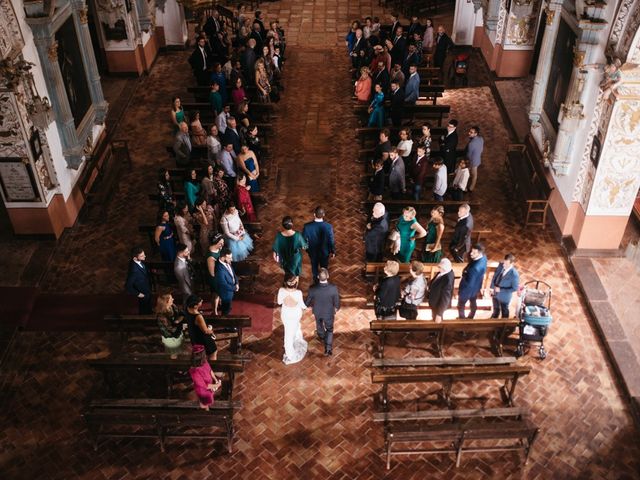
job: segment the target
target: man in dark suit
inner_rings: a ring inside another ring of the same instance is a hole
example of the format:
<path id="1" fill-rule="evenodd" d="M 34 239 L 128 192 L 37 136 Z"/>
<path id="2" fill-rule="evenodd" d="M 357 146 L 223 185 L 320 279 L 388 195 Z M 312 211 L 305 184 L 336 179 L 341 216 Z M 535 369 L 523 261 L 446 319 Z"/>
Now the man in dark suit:
<path id="1" fill-rule="evenodd" d="M 255 39 L 251 38 L 247 41 L 246 46 L 240 57 L 240 60 L 242 72 L 249 85 L 253 85 L 255 82 L 255 65 L 257 58 L 256 52 L 255 51 L 256 43 Z"/>
<path id="2" fill-rule="evenodd" d="M 237 277 L 231 264 L 232 260 L 232 254 L 229 249 L 225 248 L 221 251 L 220 257 L 215 267 L 215 289 L 220 299 L 220 307 L 222 315 L 227 315 L 231 310 L 232 302 L 234 295 L 239 289 L 239 285 Z"/>
<path id="3" fill-rule="evenodd" d="M 319 267 L 328 268 L 329 258 L 335 257 L 335 250 L 334 233 L 332 225 L 324 221 L 325 212 L 323 208 L 319 206 L 314 210 L 314 220 L 305 224 L 303 228 L 302 235 L 308 243 L 308 247 L 307 251 L 310 258 L 314 282 L 318 281 Z"/>
<path id="4" fill-rule="evenodd" d="M 404 107 L 404 101 L 405 95 L 404 91 L 397 82 L 391 82 L 391 91 L 390 100 L 391 104 L 390 109 L 390 117 L 392 121 L 392 125 L 397 127 L 401 126 Z"/>
<path id="5" fill-rule="evenodd" d="M 384 193 L 385 183 L 385 174 L 383 168 L 383 161 L 379 159 L 375 159 L 373 162 L 374 173 L 369 180 L 369 200 L 381 201 Z"/>
<path id="6" fill-rule="evenodd" d="M 250 39 L 253 39 L 256 43 L 254 50 L 258 56 L 261 56 L 264 43 L 264 41 L 260 27 L 260 22 L 254 21 L 250 35 Z"/>
<path id="7" fill-rule="evenodd" d="M 385 243 L 389 229 L 389 216 L 383 204 L 379 202 L 374 203 L 372 215 L 366 226 L 365 236 L 364 234 L 366 262 L 381 262 L 383 259 L 383 254 Z"/>
<path id="8" fill-rule="evenodd" d="M 422 27 L 417 16 L 415 16 L 415 15 L 411 17 L 411 21 L 408 27 L 407 32 L 407 36 L 409 39 L 413 38 L 414 33 L 422 33 Z"/>
<path id="9" fill-rule="evenodd" d="M 231 116 L 227 118 L 227 127 L 225 130 L 222 140 L 222 145 L 233 144 L 233 149 L 236 155 L 240 154 L 241 144 L 241 140 L 240 135 L 237 129 L 237 120 Z"/>
<path id="10" fill-rule="evenodd" d="M 222 30 L 219 18 L 220 15 L 217 9 L 214 9 L 211 16 L 208 17 L 203 28 L 204 32 L 206 33 L 208 38 L 211 39 L 215 37 Z"/>
<path id="11" fill-rule="evenodd" d="M 198 85 L 209 85 L 210 75 L 208 70 L 211 64 L 212 58 L 212 53 L 208 45 L 205 37 L 201 35 L 198 39 L 196 47 L 189 58 L 189 63 L 192 69 Z"/>
<path id="12" fill-rule="evenodd" d="M 316 322 L 316 331 L 318 339 L 324 342 L 325 347 L 324 352 L 325 356 L 332 356 L 333 336 L 333 326 L 336 312 L 340 309 L 340 299 L 338 289 L 335 285 L 328 282 L 329 276 L 329 271 L 325 268 L 320 268 L 318 275 L 319 282 L 311 287 L 305 302 L 308 307 L 311 306 Z"/>
<path id="13" fill-rule="evenodd" d="M 504 257 L 504 261 L 499 264 L 495 272 L 491 282 L 491 286 L 493 305 L 492 318 L 497 318 L 501 314 L 501 318 L 509 318 L 509 306 L 513 293 L 517 291 L 519 287 L 519 274 L 514 265 L 515 261 L 515 256 L 510 253 Z"/>
<path id="14" fill-rule="evenodd" d="M 148 269 L 144 263 L 146 256 L 144 251 L 141 247 L 137 246 L 131 250 L 131 255 L 125 287 L 126 292 L 137 297 L 138 301 L 139 314 L 152 314 L 151 293 L 151 287 Z"/>
<path id="15" fill-rule="evenodd" d="M 392 60 L 392 64 L 398 64 L 402 65 L 403 61 L 406 56 L 406 40 L 403 35 L 403 26 L 398 26 L 392 39 L 393 47 L 390 53 Z"/>
<path id="16" fill-rule="evenodd" d="M 411 167 L 412 180 L 414 181 L 413 196 L 414 200 L 419 201 L 421 198 L 421 191 L 429 172 L 429 160 L 426 154 L 426 149 L 424 145 L 418 145 L 417 150 L 416 158 Z"/>
<path id="17" fill-rule="evenodd" d="M 436 42 L 433 62 L 435 67 L 442 68 L 447 55 L 448 50 L 454 46 L 454 43 L 446 33 L 444 28 L 441 24 L 437 28 Z"/>
<path id="18" fill-rule="evenodd" d="M 487 266 L 487 260 L 484 254 L 484 247 L 480 244 L 475 244 L 470 251 L 470 256 L 471 260 L 464 269 L 462 273 L 462 277 L 459 285 L 458 302 L 458 312 L 459 318 L 465 318 L 465 308 L 467 301 L 470 303 L 470 310 L 469 314 L 466 318 L 473 319 L 477 309 L 477 297 L 481 290 Z"/>
<path id="19" fill-rule="evenodd" d="M 444 257 L 438 265 L 439 273 L 431 281 L 429 286 L 428 297 L 429 305 L 432 310 L 433 319 L 438 323 L 442 322 L 444 313 L 451 305 L 455 277 L 450 260 Z"/>
<path id="20" fill-rule="evenodd" d="M 452 172 L 455 170 L 456 162 L 456 155 L 458 140 L 458 135 L 457 131 L 458 121 L 455 119 L 451 119 L 447 125 L 447 134 L 442 137 L 441 146 L 442 155 L 448 172 Z"/>
<path id="21" fill-rule="evenodd" d="M 353 68 L 356 69 L 355 76 L 359 78 L 359 71 L 360 67 L 368 65 L 368 60 L 370 56 L 369 52 L 370 48 L 367 40 L 363 36 L 363 32 L 361 28 L 357 28 L 355 32 L 355 38 L 353 47 L 350 53 Z"/>
<path id="22" fill-rule="evenodd" d="M 458 218 L 450 245 L 450 250 L 455 262 L 463 262 L 465 254 L 469 252 L 471 248 L 471 235 L 474 225 L 473 217 L 471 214 L 469 205 L 465 203 L 458 208 Z"/>
<path id="23" fill-rule="evenodd" d="M 410 68 L 411 64 L 417 66 L 420 62 L 420 58 L 416 49 L 416 47 L 412 42 L 408 47 L 405 55 L 403 59 L 402 67 L 402 71 L 405 77 L 405 90 L 407 89 L 410 75 L 411 75 Z"/>
<path id="24" fill-rule="evenodd" d="M 384 61 L 377 61 L 377 70 L 372 73 L 373 77 L 372 84 L 372 96 L 375 91 L 375 84 L 379 84 L 382 86 L 382 90 L 385 95 L 385 97 L 388 96 L 390 88 L 390 78 L 389 73 L 386 68 Z"/>

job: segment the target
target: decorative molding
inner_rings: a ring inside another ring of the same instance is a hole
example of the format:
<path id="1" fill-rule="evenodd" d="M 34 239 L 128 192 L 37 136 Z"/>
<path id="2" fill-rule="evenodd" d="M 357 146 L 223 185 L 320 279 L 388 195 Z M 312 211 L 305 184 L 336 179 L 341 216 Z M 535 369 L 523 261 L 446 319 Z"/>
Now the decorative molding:
<path id="1" fill-rule="evenodd" d="M 88 22 L 88 9 L 86 5 L 78 10 L 78 14 L 79 20 L 81 24 L 87 24 Z"/>
<path id="2" fill-rule="evenodd" d="M 556 11 L 557 10 L 551 9 L 548 4 L 544 9 L 546 16 L 546 25 L 550 27 L 553 23 Z"/>
<path id="3" fill-rule="evenodd" d="M 59 61 L 58 60 L 58 43 L 55 39 L 48 48 L 47 53 L 47 55 L 50 61 L 55 62 Z"/>
<path id="4" fill-rule="evenodd" d="M 591 152 L 593 144 L 593 140 L 600 130 L 599 126 L 604 104 L 602 91 L 600 90 L 596 103 L 583 151 L 582 158 L 578 175 L 572 196 L 572 200 L 581 203 L 583 209 L 587 209 L 590 190 L 593 179 L 593 174 L 591 180 L 591 184 L 587 184 L 588 178 L 588 173 L 590 168 L 594 170 L 591 160 Z"/>
<path id="5" fill-rule="evenodd" d="M 495 43 L 496 45 L 502 42 L 505 29 L 505 25 L 507 20 L 508 12 L 506 6 L 506 0 L 500 0 L 500 2 L 497 20 L 496 27 L 496 32 Z"/>
<path id="6" fill-rule="evenodd" d="M 24 41 L 17 17 L 13 8 L 11 0 L 0 0 L 0 59 L 13 58 L 21 53 L 24 46 Z"/>

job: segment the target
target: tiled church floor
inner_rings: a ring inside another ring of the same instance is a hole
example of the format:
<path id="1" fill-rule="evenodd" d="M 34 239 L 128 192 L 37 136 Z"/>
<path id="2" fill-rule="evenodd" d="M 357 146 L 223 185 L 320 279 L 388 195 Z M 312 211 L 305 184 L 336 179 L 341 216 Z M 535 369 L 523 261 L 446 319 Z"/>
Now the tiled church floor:
<path id="1" fill-rule="evenodd" d="M 372 312 L 362 308 L 370 287 L 362 280 L 363 251 L 361 238 L 365 217 L 359 206 L 365 194 L 358 181 L 364 167 L 355 160 L 353 128 L 358 124 L 350 111 L 350 84 L 343 46 L 332 47 L 358 11 L 382 13 L 374 0 L 356 2 L 294 0 L 264 4 L 264 10 L 275 12 L 297 46 L 291 51 L 285 75 L 286 89 L 279 109 L 270 179 L 264 186 L 270 204 L 259 212 L 265 231 L 254 252 L 261 269 L 257 292 L 274 294 L 282 275 L 270 257 L 270 245 L 282 215 L 292 214 L 299 228 L 309 218 L 314 205 L 323 204 L 336 231 L 338 255 L 331 265 L 332 279 L 339 285 L 345 304 L 336 321 L 335 355 L 327 360 L 313 337 L 313 321 L 308 312 L 302 320 L 310 351 L 301 363 L 287 367 L 281 363 L 283 329 L 276 310 L 272 333 L 246 339 L 246 348 L 253 358 L 237 378 L 236 398 L 243 403 L 236 422 L 235 453 L 225 454 L 218 443 L 213 448 L 200 441 L 170 443 L 164 455 L 152 441 L 136 440 L 108 441 L 95 454 L 80 414 L 90 397 L 105 393 L 102 378 L 86 366 L 88 356 L 107 354 L 116 339 L 109 333 L 20 333 L 0 378 L 0 407 L 6 414 L 0 422 L 0 469 L 3 478 L 214 478 L 237 479 L 358 478 L 536 478 L 640 478 L 640 448 L 631 418 L 561 250 L 549 231 L 521 229 L 506 192 L 507 180 L 501 161 L 509 138 L 488 86 L 447 91 L 441 103 L 451 105 L 451 117 L 461 120 L 461 132 L 474 123 L 482 126 L 486 149 L 476 196 L 484 205 L 476 214 L 476 226 L 495 232 L 487 241 L 488 258 L 497 259 L 511 250 L 518 258 L 522 281 L 540 278 L 552 284 L 554 321 L 546 342 L 549 355 L 543 363 L 533 356 L 522 359 L 533 371 L 517 387 L 515 404 L 528 407 L 541 432 L 526 467 L 514 453 L 466 456 L 458 470 L 450 457 L 438 456 L 395 460 L 391 472 L 384 470 L 382 426 L 371 421 L 377 406 L 368 366 L 374 341 L 367 328 Z M 81 225 L 64 235 L 41 286 L 52 292 L 104 293 L 121 291 L 130 244 L 145 241 L 137 232 L 137 224 L 153 220 L 154 209 L 148 199 L 158 165 L 170 165 L 163 148 L 170 141 L 168 124 L 170 97 L 191 82 L 183 51 L 161 55 L 149 77 L 143 80 L 115 136 L 130 140 L 135 167 L 123 177 L 121 191 L 111 204 L 107 222 Z M 465 344 L 447 349 L 447 356 L 489 355 L 482 341 L 473 337 Z M 454 391 L 457 396 L 485 395 L 495 402 L 497 389 L 478 385 Z M 309 268 L 305 261 L 302 289 L 308 288 Z M 390 358 L 405 353 L 397 346 L 387 350 Z M 403 398 L 415 398 L 416 390 L 403 389 Z M 331 49 L 315 43 L 323 39 L 330 40 Z M 413 354 L 426 355 L 424 349 L 413 348 Z"/>

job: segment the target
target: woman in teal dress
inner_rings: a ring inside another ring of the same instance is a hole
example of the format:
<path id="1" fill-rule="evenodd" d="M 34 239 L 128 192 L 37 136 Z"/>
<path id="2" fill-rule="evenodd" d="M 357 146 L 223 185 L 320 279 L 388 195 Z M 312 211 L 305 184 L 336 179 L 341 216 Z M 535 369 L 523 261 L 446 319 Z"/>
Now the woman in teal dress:
<path id="1" fill-rule="evenodd" d="M 197 178 L 197 171 L 194 169 L 188 169 L 186 172 L 185 181 L 184 185 L 185 197 L 189 207 L 189 211 L 192 213 L 194 212 L 195 204 L 201 189 L 200 183 Z"/>
<path id="2" fill-rule="evenodd" d="M 215 282 L 215 268 L 225 242 L 223 234 L 216 234 L 210 241 L 210 245 L 205 256 L 205 260 L 207 275 L 207 282 L 210 288 L 211 294 L 212 296 L 211 303 L 214 315 L 218 315 L 219 297 L 217 294 Z"/>
<path id="3" fill-rule="evenodd" d="M 302 250 L 308 247 L 307 243 L 302 235 L 293 229 L 293 219 L 289 216 L 285 216 L 282 221 L 283 230 L 277 234 L 276 238 L 272 247 L 273 251 L 274 260 L 279 263 L 285 274 L 289 273 L 297 277 L 300 275 L 302 266 Z"/>
<path id="4" fill-rule="evenodd" d="M 183 109 L 181 105 L 181 101 L 179 97 L 174 97 L 172 101 L 172 110 L 171 114 L 174 133 L 178 132 L 180 128 L 180 124 L 186 120 L 185 114 Z"/>
<path id="5" fill-rule="evenodd" d="M 410 262 L 412 254 L 415 248 L 416 239 L 424 237 L 426 233 L 425 229 L 419 224 L 415 217 L 417 213 L 413 207 L 405 207 L 402 216 L 397 223 L 396 228 L 400 235 L 400 249 L 397 255 L 398 262 L 405 263 Z"/>
<path id="6" fill-rule="evenodd" d="M 382 128 L 384 125 L 384 94 L 382 90 L 382 87 L 378 82 L 375 86 L 375 92 L 373 100 L 369 106 L 368 110 L 370 114 L 368 124 L 369 127 L 375 127 Z"/>
<path id="7" fill-rule="evenodd" d="M 168 211 L 164 210 L 159 212 L 155 232 L 155 241 L 159 248 L 162 261 L 168 261 L 173 262 L 176 257 L 176 249 L 175 240 L 172 227 L 170 223 L 170 216 Z"/>
<path id="8" fill-rule="evenodd" d="M 443 255 L 441 242 L 444 230 L 444 206 L 436 206 L 431 211 L 431 218 L 427 226 L 427 234 L 425 240 L 425 249 L 422 256 L 422 261 L 425 263 L 439 263 Z"/>

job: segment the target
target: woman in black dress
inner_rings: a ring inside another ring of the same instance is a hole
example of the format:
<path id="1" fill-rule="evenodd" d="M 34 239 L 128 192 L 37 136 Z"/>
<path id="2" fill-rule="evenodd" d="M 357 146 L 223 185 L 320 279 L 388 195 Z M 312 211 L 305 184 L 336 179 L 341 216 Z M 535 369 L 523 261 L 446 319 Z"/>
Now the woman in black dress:
<path id="1" fill-rule="evenodd" d="M 169 212 L 171 218 L 173 218 L 175 213 L 175 208 L 176 202 L 173 193 L 170 174 L 166 168 L 161 168 L 159 171 L 159 176 L 157 185 L 159 200 L 159 204 L 160 210 L 165 210 Z"/>
<path id="2" fill-rule="evenodd" d="M 190 295 L 186 303 L 187 309 L 185 313 L 185 319 L 187 323 L 190 338 L 193 346 L 198 345 L 203 345 L 210 360 L 214 361 L 217 357 L 217 347 L 215 341 L 215 336 L 211 325 L 207 325 L 201 312 L 200 311 L 203 301 L 198 295 Z"/>

